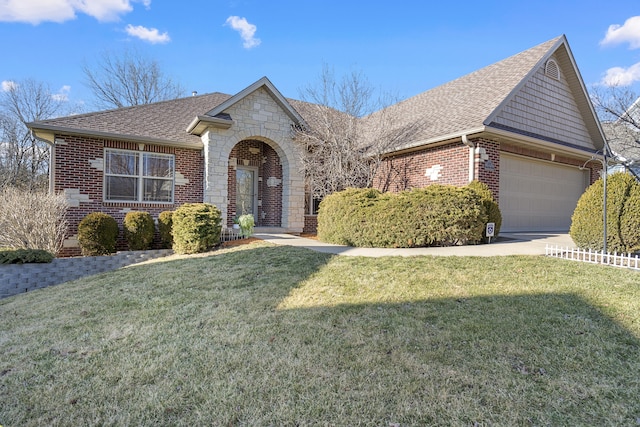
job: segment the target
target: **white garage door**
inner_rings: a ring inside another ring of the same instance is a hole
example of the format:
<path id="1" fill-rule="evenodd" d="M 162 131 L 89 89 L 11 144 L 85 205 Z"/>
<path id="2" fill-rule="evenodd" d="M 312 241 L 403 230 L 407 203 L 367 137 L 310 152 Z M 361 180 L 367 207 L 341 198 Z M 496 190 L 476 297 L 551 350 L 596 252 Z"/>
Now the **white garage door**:
<path id="1" fill-rule="evenodd" d="M 502 231 L 568 231 L 571 224 L 571 216 L 581 195 L 587 187 L 588 176 L 586 171 L 582 171 L 578 168 L 502 154 L 500 160 L 500 207 L 503 218 Z"/>

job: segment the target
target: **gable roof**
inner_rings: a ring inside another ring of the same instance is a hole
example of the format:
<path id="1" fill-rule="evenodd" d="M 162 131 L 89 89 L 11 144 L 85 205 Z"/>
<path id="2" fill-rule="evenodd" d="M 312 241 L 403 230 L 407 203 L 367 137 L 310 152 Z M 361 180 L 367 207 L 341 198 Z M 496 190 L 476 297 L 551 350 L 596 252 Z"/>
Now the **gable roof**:
<path id="1" fill-rule="evenodd" d="M 199 135 L 206 129 L 209 124 L 216 126 L 231 127 L 231 118 L 224 113 L 229 108 L 257 90 L 262 88 L 266 91 L 292 120 L 297 123 L 304 123 L 304 119 L 300 115 L 291 105 L 289 101 L 280 93 L 268 78 L 265 76 L 260 79 L 237 94 L 230 97 L 203 115 L 199 115 L 191 121 L 186 131 L 195 135 Z"/>
<path id="2" fill-rule="evenodd" d="M 290 101 L 300 105 L 299 101 L 287 100 L 266 77 L 263 77 L 234 96 L 218 92 L 142 105 L 39 121 L 26 124 L 40 138 L 53 142 L 54 133 L 69 134 L 139 142 L 174 145 L 180 145 L 195 148 L 202 148 L 202 143 L 199 135 L 209 125 L 229 128 L 233 119 L 224 114 L 225 110 L 260 88 L 265 89 L 292 120 L 298 123 L 304 123 L 302 116 L 291 106 Z"/>
<path id="3" fill-rule="evenodd" d="M 584 147 L 577 147 L 559 140 L 505 126 L 496 119 L 512 102 L 535 73 L 553 56 L 562 70 L 579 115 L 582 119 L 594 151 L 604 147 L 605 139 L 565 36 L 563 35 L 406 100 L 363 118 L 365 128 L 373 129 L 377 126 L 367 126 L 368 121 L 379 119 L 385 115 L 393 118 L 394 129 L 412 129 L 396 141 L 390 152 L 409 150 L 430 144 L 476 136 L 488 135 L 499 140 L 519 138 L 531 142 L 545 141 L 557 145 L 565 145 L 571 150 L 590 151 Z M 27 125 L 40 137 L 53 142 L 54 133 L 64 133 L 160 144 L 182 145 L 197 148 L 203 147 L 199 135 L 209 126 L 230 127 L 233 119 L 224 113 L 227 109 L 258 89 L 264 89 L 293 121 L 305 124 L 304 116 L 314 113 L 309 103 L 284 98 L 267 77 L 263 77 L 235 95 L 213 93 L 144 105 L 34 122 Z"/>
<path id="4" fill-rule="evenodd" d="M 490 132 L 505 133 L 494 122 L 495 117 L 518 93 L 530 77 L 554 54 L 559 58 L 560 64 L 592 140 L 597 148 L 604 146 L 604 137 L 583 82 L 568 45 L 566 37 L 562 35 L 498 62 L 410 98 L 388 108 L 387 113 L 394 118 L 398 129 L 405 128 L 413 123 L 420 123 L 419 129 L 414 133 L 410 141 L 405 141 L 395 146 L 392 151 L 400 151 L 471 135 Z M 366 119 L 375 119 L 379 113 L 375 113 Z M 541 135 L 525 135 L 539 138 Z M 557 143 L 562 141 L 549 141 Z"/>

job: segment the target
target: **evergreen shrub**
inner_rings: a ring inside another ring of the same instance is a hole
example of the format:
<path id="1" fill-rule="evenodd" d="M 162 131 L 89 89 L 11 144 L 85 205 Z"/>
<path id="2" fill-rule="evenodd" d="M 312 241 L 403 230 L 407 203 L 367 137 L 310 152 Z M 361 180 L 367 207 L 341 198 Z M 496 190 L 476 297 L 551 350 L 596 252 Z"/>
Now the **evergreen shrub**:
<path id="1" fill-rule="evenodd" d="M 487 217 L 487 223 L 495 223 L 494 238 L 498 236 L 501 228 L 502 218 L 501 212 L 498 204 L 495 200 L 491 191 L 487 184 L 475 180 L 466 186 L 480 195 Z M 486 226 L 483 232 L 483 240 L 487 241 L 486 230 Z"/>
<path id="2" fill-rule="evenodd" d="M 127 242 L 129 250 L 149 250 L 152 246 L 155 230 L 155 225 L 152 217 L 148 212 L 138 211 L 130 211 L 125 216 L 123 223 L 123 230 L 125 239 Z"/>
<path id="3" fill-rule="evenodd" d="M 487 217 L 480 196 L 469 188 L 439 185 L 433 185 L 425 188 L 410 190 L 399 193 L 382 193 L 374 189 L 348 189 L 328 196 L 321 203 L 318 215 L 318 236 L 320 240 L 332 243 L 361 247 L 403 247 L 444 246 L 477 242 L 481 241 Z"/>
<path id="4" fill-rule="evenodd" d="M 37 263 L 51 263 L 55 256 L 46 250 L 38 249 L 16 249 L 14 250 L 4 250 L 0 251 L 0 264 L 14 264 Z"/>
<path id="5" fill-rule="evenodd" d="M 585 190 L 579 200 L 572 216 L 572 221 L 570 229 L 570 235 L 576 245 L 582 249 L 603 250 L 603 179 L 601 178 Z M 621 222 L 624 207 L 633 186 L 639 185 L 632 176 L 624 173 L 615 173 L 607 177 L 607 251 L 612 252 L 626 252 L 629 247 L 633 247 L 635 243 L 626 240 L 622 233 Z"/>
<path id="6" fill-rule="evenodd" d="M 635 252 L 640 251 L 640 183 L 635 182 L 630 189 L 629 194 L 624 204 L 622 215 L 620 221 L 620 230 L 626 251 L 627 252 Z"/>
<path id="7" fill-rule="evenodd" d="M 161 248 L 166 249 L 171 248 L 173 244 L 172 229 L 172 219 L 173 211 L 162 211 L 158 216 L 158 228 L 160 239 Z"/>
<path id="8" fill-rule="evenodd" d="M 115 219 L 106 213 L 98 212 L 93 212 L 84 217 L 80 222 L 78 226 L 78 238 L 82 254 L 88 256 L 107 255 L 115 252 L 117 239 L 119 232 L 118 224 Z"/>
<path id="9" fill-rule="evenodd" d="M 209 250 L 219 243 L 221 230 L 221 212 L 216 206 L 206 203 L 186 203 L 175 210 L 172 216 L 172 220 L 173 248 L 176 253 L 183 254 L 189 254 L 203 252 Z"/>

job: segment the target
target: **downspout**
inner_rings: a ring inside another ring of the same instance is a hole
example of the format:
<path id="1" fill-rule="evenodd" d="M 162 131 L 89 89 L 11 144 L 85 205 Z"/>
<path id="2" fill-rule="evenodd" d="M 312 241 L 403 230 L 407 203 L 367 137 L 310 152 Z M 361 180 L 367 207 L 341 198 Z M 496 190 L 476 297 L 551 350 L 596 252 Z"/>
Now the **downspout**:
<path id="1" fill-rule="evenodd" d="M 463 144 L 469 147 L 469 182 L 472 182 L 475 178 L 475 144 L 469 140 L 466 134 L 463 134 L 461 138 Z"/>

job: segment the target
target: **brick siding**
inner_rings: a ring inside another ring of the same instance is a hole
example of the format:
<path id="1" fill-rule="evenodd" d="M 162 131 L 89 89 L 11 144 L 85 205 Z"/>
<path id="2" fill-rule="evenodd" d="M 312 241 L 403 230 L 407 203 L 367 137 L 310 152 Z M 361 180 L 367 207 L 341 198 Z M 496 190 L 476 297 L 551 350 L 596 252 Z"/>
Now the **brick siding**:
<path id="1" fill-rule="evenodd" d="M 105 147 L 139 151 L 142 144 L 136 143 L 66 135 L 58 135 L 55 151 L 55 183 L 54 190 L 58 192 L 65 191 L 72 204 L 67 213 L 69 225 L 65 246 L 57 256 L 80 256 L 80 248 L 74 245 L 72 237 L 77 235 L 77 227 L 82 218 L 92 212 L 104 212 L 114 217 L 121 227 L 126 211 L 137 210 L 148 212 L 156 219 L 159 213 L 166 210 L 173 210 L 185 202 L 203 202 L 203 192 L 204 160 L 200 150 L 144 144 L 141 151 L 175 154 L 176 183 L 174 193 L 174 203 L 116 203 L 103 201 L 103 160 Z M 118 250 L 126 249 L 126 243 L 121 232 L 118 242 Z M 156 235 L 155 247 L 160 242 Z"/>
<path id="2" fill-rule="evenodd" d="M 434 184 L 446 184 L 460 186 L 467 184 L 469 175 L 469 148 L 460 142 L 458 142 L 387 157 L 382 162 L 374 179 L 374 187 L 384 191 L 397 192 L 413 188 L 420 188 Z"/>

